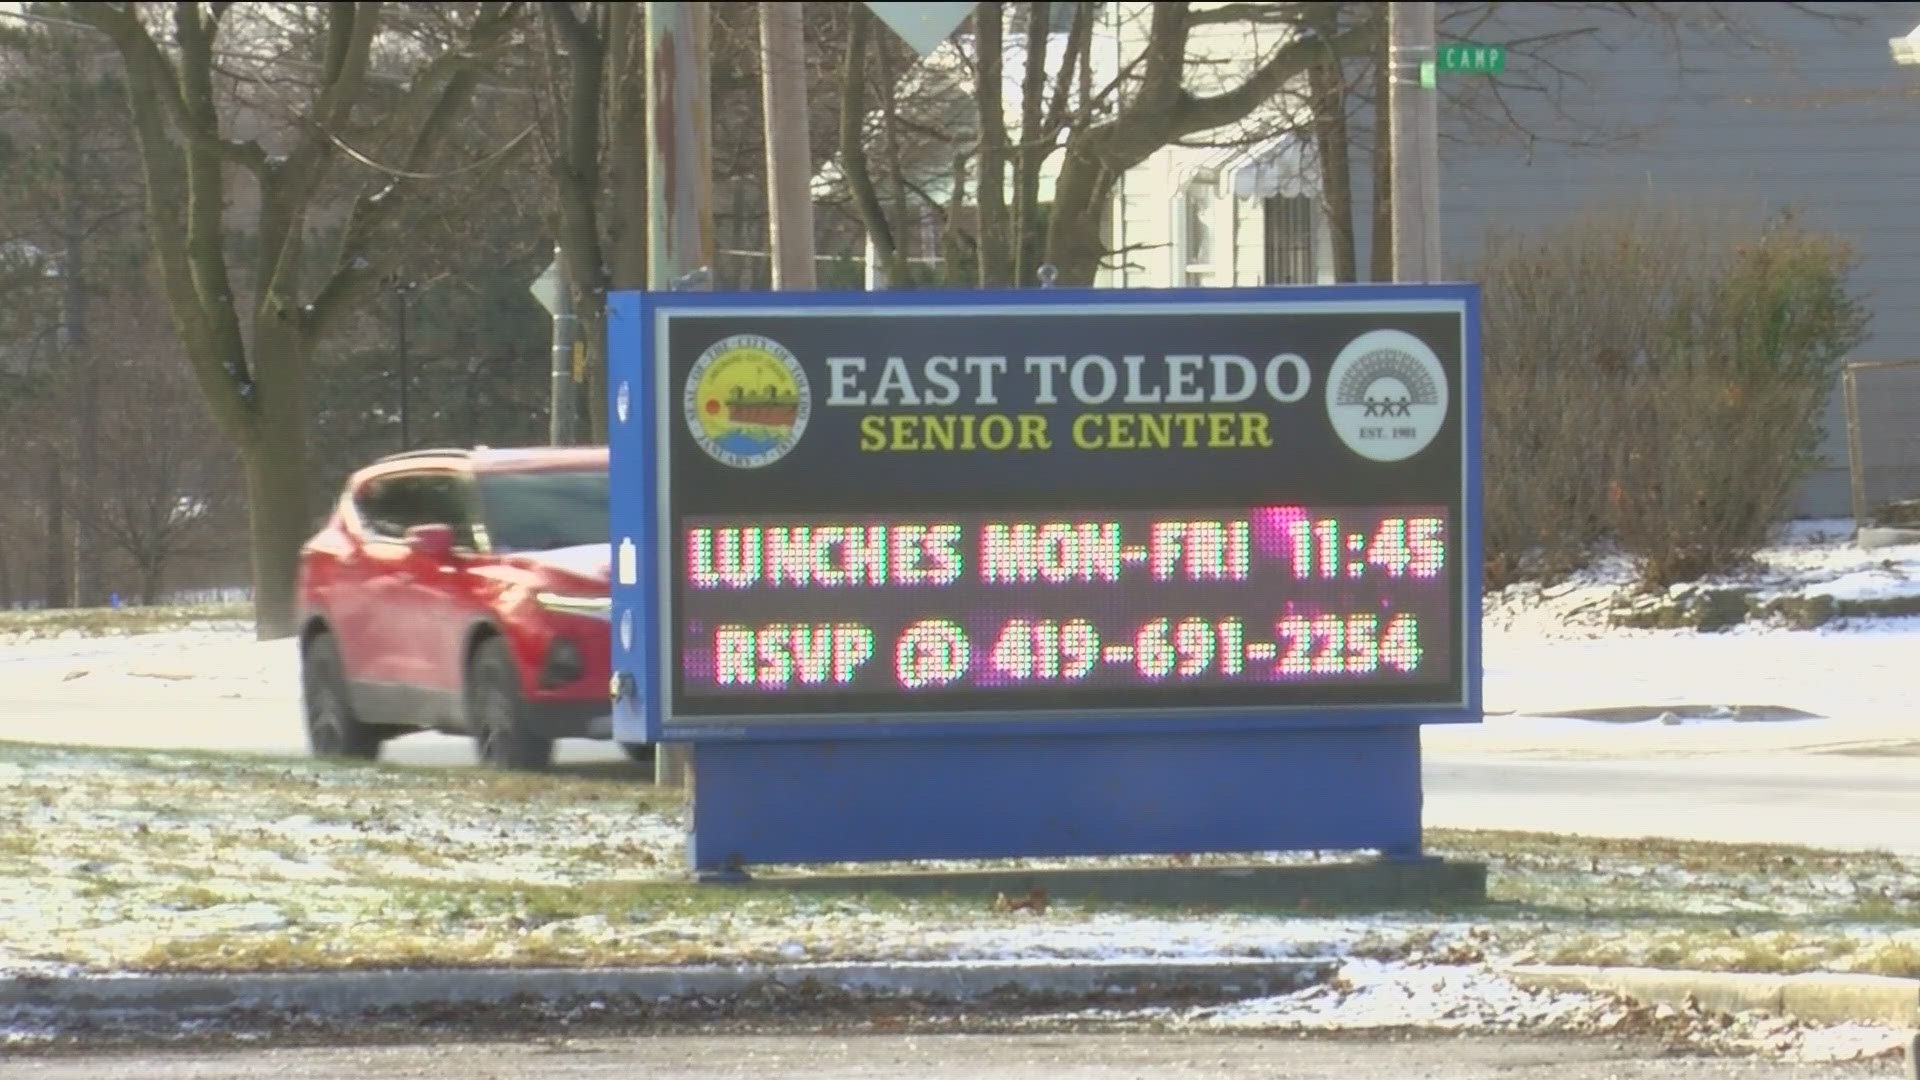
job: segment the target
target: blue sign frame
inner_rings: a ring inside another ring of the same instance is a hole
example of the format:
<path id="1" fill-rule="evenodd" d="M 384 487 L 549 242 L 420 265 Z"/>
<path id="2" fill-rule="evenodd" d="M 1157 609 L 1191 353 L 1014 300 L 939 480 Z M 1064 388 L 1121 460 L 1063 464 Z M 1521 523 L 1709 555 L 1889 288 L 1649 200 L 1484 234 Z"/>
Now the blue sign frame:
<path id="1" fill-rule="evenodd" d="M 846 293 L 614 293 L 608 304 L 612 529 L 616 551 L 613 602 L 616 737 L 624 741 L 741 741 L 845 739 L 956 738 L 989 733 L 1004 737 L 1109 734 L 1143 735 L 1241 732 L 1328 726 L 1357 727 L 1475 722 L 1481 718 L 1481 538 L 1479 289 L 1470 285 L 1389 285 L 1242 289 L 965 291 Z M 913 721 L 792 719 L 776 724 L 741 724 L 718 719 L 669 723 L 666 715 L 665 624 L 668 552 L 663 531 L 660 456 L 663 379 L 655 363 L 661 340 L 654 330 L 656 313 L 727 311 L 815 313 L 881 308 L 937 308 L 959 313 L 1015 308 L 1121 311 L 1245 305 L 1251 300 L 1307 307 L 1334 305 L 1387 310 L 1411 304 L 1457 304 L 1462 310 L 1462 519 L 1457 550 L 1466 580 L 1460 604 L 1465 674 L 1463 701 L 1454 707 L 1415 706 L 1179 711 L 1070 718 L 1002 713 L 918 714 Z"/>
<path id="2" fill-rule="evenodd" d="M 1419 724 L 1477 722 L 1481 708 L 1480 344 L 1478 288 L 1468 285 L 1215 290 L 613 295 L 609 299 L 615 702 L 615 736 L 624 741 L 690 740 L 694 777 L 688 857 L 694 871 L 724 880 L 750 864 L 1301 850 L 1377 850 L 1390 860 L 1418 860 L 1423 842 Z M 962 311 L 1025 305 L 1115 312 L 1161 305 L 1232 305 L 1250 297 L 1307 304 L 1370 305 L 1446 301 L 1462 309 L 1462 515 L 1456 556 L 1464 571 L 1464 700 L 1458 707 L 1300 709 L 1283 715 L 1085 716 L 1066 721 L 964 716 L 890 723 L 790 722 L 751 728 L 713 724 L 667 730 L 663 724 L 664 527 L 658 465 L 660 388 L 652 329 L 654 312 L 784 308 L 811 311 L 937 306 Z"/>

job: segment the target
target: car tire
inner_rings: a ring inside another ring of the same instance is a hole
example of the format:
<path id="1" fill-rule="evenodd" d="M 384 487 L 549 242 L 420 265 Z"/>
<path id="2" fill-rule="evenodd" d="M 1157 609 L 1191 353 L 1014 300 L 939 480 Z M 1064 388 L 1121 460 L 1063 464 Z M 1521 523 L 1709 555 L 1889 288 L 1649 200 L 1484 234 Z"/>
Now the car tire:
<path id="1" fill-rule="evenodd" d="M 302 657 L 302 683 L 305 724 L 310 750 L 315 757 L 335 759 L 376 760 L 388 733 L 385 729 L 361 722 L 352 707 L 337 643 L 331 634 L 319 633 L 308 642 Z"/>
<path id="2" fill-rule="evenodd" d="M 655 744 L 636 742 L 620 742 L 618 745 L 627 758 L 634 763 L 643 764 L 652 763 L 655 759 Z"/>
<path id="3" fill-rule="evenodd" d="M 467 704 L 470 729 L 476 741 L 476 751 L 481 764 L 495 768 L 529 771 L 543 770 L 551 764 L 554 748 L 553 740 L 532 736 L 525 731 L 525 707 L 518 677 L 504 640 L 491 637 L 476 648 L 468 675 Z"/>

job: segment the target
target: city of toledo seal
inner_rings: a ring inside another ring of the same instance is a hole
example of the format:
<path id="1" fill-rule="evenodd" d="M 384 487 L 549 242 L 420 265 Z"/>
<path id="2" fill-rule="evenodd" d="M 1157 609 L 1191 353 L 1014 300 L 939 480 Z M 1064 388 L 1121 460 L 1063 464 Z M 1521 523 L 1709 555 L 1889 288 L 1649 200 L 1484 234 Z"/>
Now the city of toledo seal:
<path id="1" fill-rule="evenodd" d="M 780 460 L 795 447 L 805 430 L 813 405 L 808 379 L 797 358 L 781 344 L 756 334 L 726 336 L 703 352 L 692 367 L 683 391 L 683 411 L 694 441 L 714 459 L 735 468 L 759 468 Z"/>

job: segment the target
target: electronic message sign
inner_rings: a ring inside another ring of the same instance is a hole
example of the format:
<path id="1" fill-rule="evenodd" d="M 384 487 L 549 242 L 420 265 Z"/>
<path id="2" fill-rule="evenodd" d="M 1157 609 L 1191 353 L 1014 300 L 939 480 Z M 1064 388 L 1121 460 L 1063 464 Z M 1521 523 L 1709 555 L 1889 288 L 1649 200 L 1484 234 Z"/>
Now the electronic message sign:
<path id="1" fill-rule="evenodd" d="M 616 391 L 616 417 L 646 456 L 644 484 L 615 464 L 617 669 L 649 672 L 642 694 L 661 735 L 877 724 L 893 733 L 936 724 L 1038 724 L 1042 729 L 1134 720 L 1255 727 L 1293 722 L 1477 719 L 1477 649 L 1470 295 L 1456 290 L 1354 297 L 1325 290 L 1240 290 L 1216 294 L 897 294 L 882 298 L 670 295 L 642 298 L 637 330 L 647 363 Z"/>

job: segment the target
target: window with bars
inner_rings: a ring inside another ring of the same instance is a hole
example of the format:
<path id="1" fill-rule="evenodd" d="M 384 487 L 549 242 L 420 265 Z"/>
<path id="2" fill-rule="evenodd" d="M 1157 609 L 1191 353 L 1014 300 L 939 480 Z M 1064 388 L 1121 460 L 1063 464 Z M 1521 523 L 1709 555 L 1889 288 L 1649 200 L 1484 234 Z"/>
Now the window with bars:
<path id="1" fill-rule="evenodd" d="M 1185 200 L 1183 284 L 1190 286 L 1203 286 L 1211 283 L 1214 270 L 1214 241 L 1213 216 L 1216 204 L 1210 180 L 1194 180 L 1187 189 Z"/>
<path id="2" fill-rule="evenodd" d="M 1312 196 L 1277 196 L 1265 199 L 1265 284 L 1310 284 L 1318 281 L 1318 269 L 1315 255 L 1316 209 Z"/>

